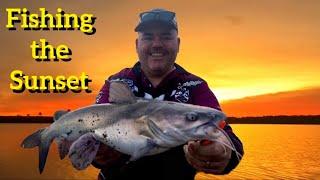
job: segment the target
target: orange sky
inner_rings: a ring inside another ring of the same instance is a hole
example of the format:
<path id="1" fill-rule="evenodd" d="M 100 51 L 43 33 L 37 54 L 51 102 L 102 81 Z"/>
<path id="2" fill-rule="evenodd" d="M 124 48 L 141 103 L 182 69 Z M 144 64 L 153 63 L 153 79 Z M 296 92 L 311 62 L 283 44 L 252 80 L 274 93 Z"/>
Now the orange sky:
<path id="1" fill-rule="evenodd" d="M 205 79 L 222 104 L 223 108 L 229 116 L 296 114 L 319 114 L 320 60 L 320 20 L 320 1 L 312 0 L 301 1 L 297 0 L 282 0 L 281 2 L 274 0 L 251 1 L 247 0 L 231 1 L 210 0 L 196 1 L 102 1 L 95 0 L 88 2 L 71 0 L 43 1 L 34 3 L 13 0 L 0 3 L 0 36 L 1 42 L 0 49 L 2 66 L 0 66 L 0 115 L 33 114 L 41 113 L 48 115 L 59 109 L 72 109 L 94 103 L 95 97 L 103 83 L 105 78 L 125 67 L 131 67 L 136 61 L 137 57 L 134 45 L 136 35 L 133 30 L 137 22 L 137 13 L 157 7 L 162 7 L 176 12 L 181 40 L 181 48 L 176 62 L 191 72 Z M 31 13 L 38 12 L 38 8 L 45 7 L 50 13 L 56 13 L 56 8 L 61 7 L 66 13 L 92 13 L 98 18 L 94 25 L 97 30 L 96 34 L 89 36 L 79 31 L 64 32 L 50 31 L 7 31 L 6 26 L 6 7 L 27 7 Z M 31 94 L 27 92 L 20 94 L 13 93 L 9 87 L 10 79 L 9 74 L 16 69 L 22 70 L 28 75 L 80 75 L 80 72 L 86 72 L 93 81 L 90 85 L 93 93 L 39 94 Z M 73 51 L 72 60 L 68 62 L 59 62 L 39 63 L 32 59 L 29 46 L 33 40 L 37 41 L 41 38 L 46 38 L 52 45 L 65 44 Z M 289 95 L 284 99 L 278 92 Z"/>

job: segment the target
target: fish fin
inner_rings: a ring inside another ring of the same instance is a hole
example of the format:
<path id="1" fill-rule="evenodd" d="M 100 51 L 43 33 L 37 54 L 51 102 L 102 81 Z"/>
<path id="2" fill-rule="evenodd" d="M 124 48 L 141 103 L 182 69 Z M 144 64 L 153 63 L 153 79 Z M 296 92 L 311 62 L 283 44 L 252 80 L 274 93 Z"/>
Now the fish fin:
<path id="1" fill-rule="evenodd" d="M 96 140 L 95 135 L 94 133 L 88 133 L 83 135 L 71 145 L 69 153 L 69 157 L 71 161 L 73 166 L 78 170 L 82 170 L 86 168 L 91 164 L 95 157 L 98 151 L 100 145 L 100 141 Z"/>
<path id="2" fill-rule="evenodd" d="M 148 125 L 148 120 L 149 120 L 148 116 L 144 115 L 139 118 L 135 120 L 135 126 L 140 128 L 136 128 L 139 129 L 138 134 L 144 136 L 148 137 L 152 137 L 152 135 L 150 131 L 150 130 L 147 125 Z"/>
<path id="3" fill-rule="evenodd" d="M 53 116 L 53 120 L 56 121 L 60 119 L 60 117 L 69 112 L 70 111 L 60 110 L 58 111 L 56 111 Z"/>
<path id="4" fill-rule="evenodd" d="M 32 134 L 25 138 L 21 144 L 21 147 L 26 148 L 33 148 L 40 145 L 41 141 L 41 133 L 46 129 L 44 128 L 42 129 L 40 129 Z"/>
<path id="5" fill-rule="evenodd" d="M 163 137 L 163 133 L 160 127 L 158 127 L 158 126 L 153 120 L 149 119 L 147 122 L 147 124 L 148 128 L 153 135 L 161 137 L 162 135 Z"/>
<path id="6" fill-rule="evenodd" d="M 144 156 L 148 155 L 151 150 L 159 146 L 155 143 L 155 141 L 150 138 L 149 138 L 145 136 L 142 137 L 146 140 L 143 141 L 145 141 L 143 146 L 141 148 L 137 148 L 133 154 L 131 156 L 129 160 L 130 161 L 135 161 Z"/>
<path id="7" fill-rule="evenodd" d="M 57 141 L 59 153 L 59 156 L 61 160 L 65 158 L 65 157 L 68 153 L 71 145 L 71 142 L 66 139 L 62 137 L 63 138 L 61 138 L 58 140 Z"/>
<path id="8" fill-rule="evenodd" d="M 128 85 L 122 82 L 112 82 L 110 83 L 109 94 L 109 99 L 108 99 L 110 103 L 132 103 L 136 102 L 137 99 L 132 92 L 128 86 Z"/>

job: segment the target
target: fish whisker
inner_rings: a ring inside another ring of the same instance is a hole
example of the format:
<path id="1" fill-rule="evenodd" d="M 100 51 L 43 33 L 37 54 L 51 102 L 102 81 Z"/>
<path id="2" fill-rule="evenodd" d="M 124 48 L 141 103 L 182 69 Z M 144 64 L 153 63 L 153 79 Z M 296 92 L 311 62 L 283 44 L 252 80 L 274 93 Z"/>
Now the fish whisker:
<path id="1" fill-rule="evenodd" d="M 227 133 L 221 128 L 216 125 L 215 125 L 217 129 L 218 130 L 225 135 L 225 136 L 230 144 L 230 145 L 225 143 L 225 142 L 220 141 L 217 139 L 211 139 L 209 140 L 214 141 L 220 143 L 231 150 L 234 151 L 238 161 L 240 161 L 242 159 L 242 155 L 237 151 L 234 144 Z M 225 152 L 226 154 L 226 150 L 225 148 Z"/>

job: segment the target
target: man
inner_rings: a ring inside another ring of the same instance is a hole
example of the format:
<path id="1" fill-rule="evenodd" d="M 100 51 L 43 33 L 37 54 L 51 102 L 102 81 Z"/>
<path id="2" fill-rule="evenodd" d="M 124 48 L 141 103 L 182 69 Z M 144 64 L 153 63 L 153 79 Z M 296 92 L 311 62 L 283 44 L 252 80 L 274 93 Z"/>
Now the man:
<path id="1" fill-rule="evenodd" d="M 155 99 L 180 102 L 210 107 L 221 110 L 218 101 L 204 80 L 188 72 L 175 63 L 176 57 L 179 50 L 180 40 L 178 36 L 178 27 L 176 22 L 175 13 L 161 9 L 155 9 L 140 14 L 140 21 L 135 29 L 138 34 L 136 41 L 136 50 L 138 54 L 139 60 L 132 68 L 127 68 L 108 78 L 101 90 L 97 98 L 97 103 L 107 103 L 109 95 L 109 86 L 112 81 L 121 81 L 127 83 L 133 93 L 137 96 L 149 99 L 153 98 Z M 114 150 L 105 145 L 101 145 L 98 153 L 93 163 L 94 166 L 101 169 L 98 179 L 173 179 L 182 180 L 193 179 L 197 171 L 202 171 L 213 174 L 226 174 L 236 167 L 240 160 L 237 157 L 236 153 L 228 149 L 226 151 L 222 144 L 205 140 L 200 141 L 190 142 L 184 146 L 177 147 L 158 155 L 144 157 L 134 162 L 126 163 L 129 157 Z M 235 146 L 236 149 L 242 156 L 243 152 L 242 143 L 232 131 L 231 127 L 227 124 L 224 129 Z M 228 139 L 223 137 L 219 140 L 228 144 Z"/>

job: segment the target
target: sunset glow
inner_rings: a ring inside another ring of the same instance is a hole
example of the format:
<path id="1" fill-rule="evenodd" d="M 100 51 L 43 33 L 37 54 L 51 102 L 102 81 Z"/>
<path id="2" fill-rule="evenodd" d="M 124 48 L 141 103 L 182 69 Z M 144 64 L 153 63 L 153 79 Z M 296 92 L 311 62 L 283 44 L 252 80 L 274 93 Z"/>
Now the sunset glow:
<path id="1" fill-rule="evenodd" d="M 94 103 L 95 98 L 107 77 L 126 67 L 131 67 L 137 60 L 135 49 L 135 41 L 136 35 L 133 30 L 138 20 L 139 12 L 158 7 L 162 7 L 176 12 L 181 42 L 180 50 L 176 62 L 190 72 L 206 80 L 210 88 L 214 92 L 227 114 L 231 116 L 250 116 L 289 114 L 320 114 L 320 90 L 320 70 L 320 31 L 320 3 L 316 1 L 305 2 L 285 0 L 283 1 L 204 1 L 200 3 L 180 1 L 153 2 L 143 1 L 136 3 L 131 1 L 119 2 L 104 2 L 100 1 L 86 2 L 77 2 L 77 9 L 71 1 L 53 3 L 45 1 L 34 4 L 24 1 L 14 2 L 10 1 L 2 2 L 0 18 L 0 37 L 3 43 L 0 45 L 1 61 L 4 66 L 0 66 L 0 115 L 36 115 L 40 112 L 44 115 L 50 115 L 58 109 L 73 109 Z M 25 7 L 33 13 L 41 7 L 45 7 L 50 11 L 55 12 L 60 6 L 65 12 L 86 13 L 92 13 L 98 18 L 94 25 L 97 31 L 94 35 L 87 35 L 78 31 L 9 31 L 4 28 L 7 22 L 5 7 Z M 63 94 L 32 94 L 26 91 L 21 94 L 13 93 L 9 87 L 10 81 L 9 75 L 14 70 L 22 70 L 25 74 L 46 75 L 63 75 L 67 76 L 79 74 L 83 72 L 87 73 L 92 81 L 90 85 L 92 93 L 82 92 L 78 94 L 70 92 Z M 42 38 L 46 38 L 52 45 L 67 44 L 72 50 L 72 60 L 68 62 L 37 62 L 32 59 L 30 45 L 32 41 L 38 41 Z"/>

